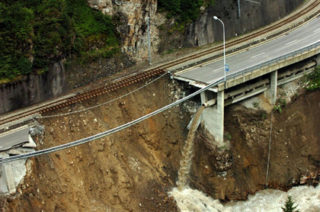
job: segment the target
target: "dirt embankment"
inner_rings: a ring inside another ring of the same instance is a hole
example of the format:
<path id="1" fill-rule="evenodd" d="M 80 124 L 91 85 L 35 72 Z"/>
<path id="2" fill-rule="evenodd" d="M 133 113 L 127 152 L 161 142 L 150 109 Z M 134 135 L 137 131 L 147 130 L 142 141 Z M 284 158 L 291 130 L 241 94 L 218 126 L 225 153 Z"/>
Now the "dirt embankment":
<path id="1" fill-rule="evenodd" d="M 15 196 L 0 199 L 1 211 L 177 211 L 174 201 L 167 196 L 167 192 L 175 185 L 181 157 L 181 152 L 187 133 L 186 127 L 190 117 L 182 107 L 177 107 L 128 129 L 94 142 L 32 159 L 32 172 L 28 175 Z M 198 133 L 195 146 L 195 155 L 189 180 L 191 186 L 206 192 L 215 198 L 226 200 L 245 199 L 248 194 L 264 188 L 270 127 L 270 115 L 262 111 L 252 111 L 236 105 L 226 108 L 225 121 L 227 136 L 231 141 L 231 150 L 221 149 L 211 150 L 206 143 L 207 138 Z M 286 106 L 281 113 L 274 113 L 273 122 L 269 185 L 274 188 L 286 188 L 299 183 L 301 176 L 310 174 L 320 169 L 320 140 L 318 132 L 320 131 L 320 91 L 299 96 L 294 103 Z M 111 104 L 80 114 L 51 119 L 41 121 L 46 127 L 44 140 L 37 145 L 39 149 L 65 143 L 104 131 L 134 119 L 169 103 L 175 99 L 173 92 L 178 88 L 167 79 L 162 79 L 143 90 Z M 128 92 L 142 85 L 140 84 L 68 108 L 61 112 L 73 111 L 104 102 Z"/>
<path id="2" fill-rule="evenodd" d="M 212 150 L 205 145 L 207 138 L 202 136 L 198 136 L 195 155 L 195 160 L 191 177 L 193 186 L 202 190 L 214 197 L 223 200 L 246 199 L 247 195 L 261 189 L 265 188 L 267 163 L 270 134 L 271 127 L 270 122 L 271 116 L 264 111 L 249 110 L 238 105 L 234 105 L 226 108 L 225 119 L 226 135 L 231 139 L 231 148 L 228 152 L 222 149 L 218 150 Z M 317 178 L 320 168 L 320 138 L 319 134 L 320 128 L 320 91 L 301 95 L 292 103 L 283 108 L 281 113 L 273 113 L 272 124 L 270 168 L 268 182 L 270 188 L 279 188 L 285 190 L 294 185 L 308 182 L 312 183 L 316 181 L 311 179 L 307 180 L 306 178 Z"/>
<path id="3" fill-rule="evenodd" d="M 177 107 L 158 115 L 135 126 L 94 142 L 32 159 L 33 163 L 31 174 L 25 178 L 25 183 L 19 187 L 17 195 L 2 200 L 0 211 L 175 211 L 176 207 L 173 201 L 165 194 L 175 185 L 180 156 L 180 149 L 184 141 L 188 116 L 183 116 L 181 109 Z M 125 123 L 163 106 L 173 101 L 173 97 L 167 96 L 175 89 L 168 79 L 163 79 L 151 85 L 141 91 L 108 105 L 80 114 L 51 119 L 41 121 L 45 126 L 45 136 L 43 142 L 37 147 L 41 149 L 72 141 L 107 130 Z M 73 111 L 104 102 L 126 93 L 143 85 L 139 84 L 108 95 L 103 96 L 58 112 Z"/>

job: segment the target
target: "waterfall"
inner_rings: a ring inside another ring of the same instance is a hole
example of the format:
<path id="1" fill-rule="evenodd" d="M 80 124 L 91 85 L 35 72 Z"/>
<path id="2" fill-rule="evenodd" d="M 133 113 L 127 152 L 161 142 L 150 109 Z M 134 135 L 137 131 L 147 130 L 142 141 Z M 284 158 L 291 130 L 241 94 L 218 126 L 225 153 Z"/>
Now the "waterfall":
<path id="1" fill-rule="evenodd" d="M 178 179 L 177 183 L 176 183 L 179 189 L 180 190 L 181 190 L 187 186 L 187 181 L 192 162 L 193 153 L 193 149 L 195 133 L 198 127 L 198 122 L 202 112 L 204 110 L 204 106 L 201 106 L 196 113 L 192 121 L 185 145 L 184 146 L 182 154 L 182 158 L 180 162 L 180 168 L 178 172 Z"/>

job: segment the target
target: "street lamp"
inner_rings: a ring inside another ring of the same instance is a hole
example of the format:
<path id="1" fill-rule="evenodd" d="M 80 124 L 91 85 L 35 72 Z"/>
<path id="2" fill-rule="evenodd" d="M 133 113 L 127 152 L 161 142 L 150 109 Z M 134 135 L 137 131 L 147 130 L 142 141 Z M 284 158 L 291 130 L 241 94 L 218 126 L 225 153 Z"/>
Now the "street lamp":
<path id="1" fill-rule="evenodd" d="M 226 73 L 228 70 L 228 68 L 226 62 L 226 56 L 225 41 L 225 27 L 223 21 L 216 16 L 213 16 L 213 19 L 216 20 L 220 21 L 222 25 L 223 29 L 223 47 L 224 63 L 224 80 L 226 83 Z"/>

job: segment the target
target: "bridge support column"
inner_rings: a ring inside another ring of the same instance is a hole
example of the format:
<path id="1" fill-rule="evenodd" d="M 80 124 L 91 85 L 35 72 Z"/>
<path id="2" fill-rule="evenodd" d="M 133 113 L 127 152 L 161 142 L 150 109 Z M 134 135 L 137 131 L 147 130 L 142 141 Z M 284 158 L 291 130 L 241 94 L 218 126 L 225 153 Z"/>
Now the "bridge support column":
<path id="1" fill-rule="evenodd" d="M 207 103 L 208 102 L 208 98 L 206 94 L 206 91 L 205 91 L 200 94 L 201 100 L 201 104 L 203 105 Z"/>
<path id="2" fill-rule="evenodd" d="M 215 137 L 218 142 L 219 143 L 223 143 L 224 139 L 224 91 L 219 91 L 217 94 L 217 102 L 216 115 L 217 133 L 215 136 Z"/>
<path id="3" fill-rule="evenodd" d="M 11 163 L 0 164 L 0 184 L 0 192 L 6 193 L 6 191 L 10 194 L 15 193 L 16 189 L 15 183 L 14 180 L 14 176 L 13 176 Z M 8 157 L 7 154 L 4 158 Z"/>
<path id="4" fill-rule="evenodd" d="M 207 129 L 210 134 L 215 138 L 215 145 L 219 147 L 224 146 L 224 95 L 224 91 L 219 91 L 217 94 L 217 99 L 216 97 L 217 104 L 211 107 L 206 107 L 202 115 L 202 122 L 204 125 L 205 129 Z"/>
<path id="5" fill-rule="evenodd" d="M 315 60 L 317 64 L 315 65 L 320 66 L 320 55 L 317 55 L 315 58 Z"/>
<path id="6" fill-rule="evenodd" d="M 269 95 L 269 100 L 272 105 L 274 105 L 276 103 L 277 93 L 277 88 L 278 84 L 277 86 L 278 75 L 278 71 L 275 71 L 271 73 L 270 80 L 270 86 L 269 93 L 268 97 Z"/>

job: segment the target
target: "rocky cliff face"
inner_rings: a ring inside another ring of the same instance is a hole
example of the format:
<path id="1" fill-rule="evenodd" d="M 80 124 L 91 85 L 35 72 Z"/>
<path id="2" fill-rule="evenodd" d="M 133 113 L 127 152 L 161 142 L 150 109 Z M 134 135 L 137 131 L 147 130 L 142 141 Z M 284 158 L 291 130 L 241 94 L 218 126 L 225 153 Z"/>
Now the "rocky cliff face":
<path id="1" fill-rule="evenodd" d="M 151 17 L 150 22 L 151 44 L 152 52 L 158 52 L 159 37 L 159 33 L 158 26 L 164 22 L 164 17 L 160 14 L 156 13 L 157 9 L 157 0 L 122 0 L 124 1 L 117 0 L 113 1 L 109 0 L 88 0 L 90 6 L 100 10 L 104 13 L 113 17 L 117 22 L 117 29 L 120 34 L 122 42 L 122 51 L 127 54 L 133 59 L 137 61 L 147 60 L 148 54 L 148 33 L 147 28 L 148 22 L 148 18 Z"/>
<path id="2" fill-rule="evenodd" d="M 215 1 L 215 4 L 213 8 L 209 8 L 202 14 L 200 18 L 189 26 L 186 35 L 185 45 L 192 46 L 199 46 L 211 43 L 217 40 L 222 40 L 222 28 L 221 23 L 213 20 L 213 15 L 220 17 L 224 22 L 226 30 L 226 39 L 249 32 L 253 30 L 271 23 L 283 17 L 291 12 L 301 4 L 304 0 L 256 0 L 255 3 L 248 1 L 240 1 L 240 19 L 238 13 L 238 6 L 236 0 L 225 0 L 223 1 Z"/>
<path id="3" fill-rule="evenodd" d="M 156 53 L 160 50 L 161 51 L 184 46 L 201 46 L 222 39 L 222 28 L 220 23 L 212 20 L 214 15 L 219 16 L 224 22 L 226 26 L 226 39 L 249 32 L 277 20 L 291 12 L 304 1 L 302 0 L 281 0 L 277 1 L 273 0 L 240 1 L 241 14 L 239 18 L 237 1 L 233 0 L 215 1 L 214 7 L 202 8 L 202 14 L 197 20 L 188 26 L 184 35 L 176 35 L 180 32 L 170 33 L 167 36 L 165 32 L 160 33 L 158 28 L 166 22 L 167 26 L 175 22 L 172 20 L 166 20 L 165 15 L 157 12 L 157 0 L 88 0 L 90 6 L 101 11 L 105 14 L 112 16 L 117 22 L 117 29 L 121 37 L 122 43 L 122 51 L 134 60 L 139 61 L 147 60 L 148 52 L 147 18 L 151 16 L 151 43 L 152 53 Z"/>

